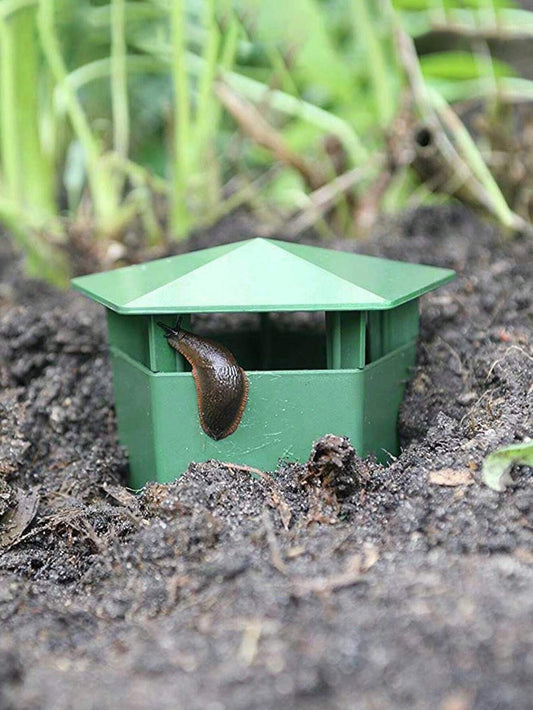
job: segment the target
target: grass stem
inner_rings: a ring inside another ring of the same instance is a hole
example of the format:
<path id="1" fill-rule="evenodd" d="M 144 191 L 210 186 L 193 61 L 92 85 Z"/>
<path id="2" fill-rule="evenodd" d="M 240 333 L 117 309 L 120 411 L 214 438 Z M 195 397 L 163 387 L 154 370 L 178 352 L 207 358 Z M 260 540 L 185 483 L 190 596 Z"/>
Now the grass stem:
<path id="1" fill-rule="evenodd" d="M 127 75 L 127 47 L 125 33 L 125 0 L 111 0 L 111 92 L 112 104 L 114 149 L 124 159 L 128 157 L 129 147 L 129 117 Z"/>
<path id="2" fill-rule="evenodd" d="M 391 78 L 391 72 L 392 68 L 387 60 L 386 52 L 387 36 L 383 31 L 383 18 L 388 26 L 388 17 L 382 18 L 379 24 L 372 10 L 374 3 L 367 0 L 352 0 L 352 9 L 353 21 L 357 36 L 365 51 L 368 70 L 372 88 L 371 94 L 374 99 L 378 121 L 382 128 L 386 128 L 394 116 L 396 105 Z"/>
<path id="3" fill-rule="evenodd" d="M 2 104 L 1 119 L 1 152 L 6 197 L 45 220 L 55 213 L 54 194 L 54 181 L 52 161 L 44 152 L 40 138 L 39 111 L 39 86 L 40 82 L 39 49 L 36 39 L 36 8 L 29 6 L 23 6 L 0 20 L 0 92 Z"/>
<path id="4" fill-rule="evenodd" d="M 118 205 L 116 190 L 110 175 L 100 168 L 99 161 L 101 151 L 97 142 L 91 131 L 90 125 L 79 100 L 67 82 L 67 70 L 61 52 L 58 38 L 55 27 L 55 0 L 40 0 L 37 21 L 42 48 L 56 84 L 60 86 L 65 98 L 68 114 L 75 133 L 83 148 L 85 157 L 87 174 L 99 229 L 103 233 L 112 231 Z"/>
<path id="5" fill-rule="evenodd" d="M 173 235 L 178 239 L 186 236 L 190 223 L 190 218 L 187 206 L 187 189 L 189 169 L 189 151 L 191 135 L 191 111 L 186 62 L 186 52 L 185 29 L 186 22 L 184 0 L 173 0 L 170 5 L 171 49 L 171 73 L 174 91 L 174 99 L 173 112 L 174 119 L 173 134 L 173 191 L 171 209 L 171 227 Z"/>

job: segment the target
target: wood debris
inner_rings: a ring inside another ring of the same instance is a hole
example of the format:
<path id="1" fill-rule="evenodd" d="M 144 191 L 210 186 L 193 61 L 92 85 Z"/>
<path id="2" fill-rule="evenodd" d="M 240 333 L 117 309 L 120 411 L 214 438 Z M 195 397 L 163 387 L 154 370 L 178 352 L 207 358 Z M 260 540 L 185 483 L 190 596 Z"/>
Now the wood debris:
<path id="1" fill-rule="evenodd" d="M 458 470 L 447 468 L 438 470 L 430 471 L 428 479 L 431 484 L 442 486 L 453 487 L 464 485 L 471 485 L 475 482 L 471 471 L 467 469 L 458 469 Z"/>

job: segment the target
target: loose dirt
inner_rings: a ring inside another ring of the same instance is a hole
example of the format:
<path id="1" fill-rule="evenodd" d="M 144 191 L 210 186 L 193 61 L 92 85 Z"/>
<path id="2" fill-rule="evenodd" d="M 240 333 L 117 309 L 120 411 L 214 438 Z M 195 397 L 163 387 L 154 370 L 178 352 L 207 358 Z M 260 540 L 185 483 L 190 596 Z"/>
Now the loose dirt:
<path id="1" fill-rule="evenodd" d="M 0 709 L 180 709 L 189 710 L 348 709 L 527 710 L 533 696 L 533 496 L 530 468 L 514 471 L 514 484 L 499 494 L 481 484 L 479 467 L 485 455 L 499 446 L 533 436 L 533 241 L 509 241 L 460 207 L 422 209 L 381 225 L 370 240 L 361 244 L 339 242 L 328 246 L 455 268 L 460 276 L 455 282 L 423 298 L 418 363 L 401 412 L 402 453 L 387 466 L 359 460 L 358 486 L 333 504 L 305 486 L 304 466 L 285 461 L 271 479 L 214 462 L 193 464 L 171 485 L 150 485 L 138 496 L 126 490 L 127 458 L 117 443 L 103 311 L 76 293 L 63 293 L 24 277 L 4 241 L 0 256 L 0 541 Z M 190 248 L 253 236 L 253 227 L 242 216 L 192 238 Z"/>

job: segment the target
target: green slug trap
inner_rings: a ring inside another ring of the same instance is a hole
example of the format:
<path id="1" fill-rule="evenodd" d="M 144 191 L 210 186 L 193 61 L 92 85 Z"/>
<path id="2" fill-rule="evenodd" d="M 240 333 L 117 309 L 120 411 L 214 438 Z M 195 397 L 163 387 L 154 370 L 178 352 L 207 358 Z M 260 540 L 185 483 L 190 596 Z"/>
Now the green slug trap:
<path id="1" fill-rule="evenodd" d="M 169 482 L 184 472 L 191 461 L 220 460 L 273 471 L 281 459 L 306 461 L 313 441 L 328 432 L 348 436 L 360 455 L 374 453 L 380 461 L 398 453 L 397 417 L 405 386 L 415 364 L 419 296 L 455 278 L 452 270 L 399 262 L 285 242 L 257 238 L 73 279 L 73 287 L 106 307 L 119 435 L 129 454 L 132 487 L 140 487 L 150 480 Z"/>

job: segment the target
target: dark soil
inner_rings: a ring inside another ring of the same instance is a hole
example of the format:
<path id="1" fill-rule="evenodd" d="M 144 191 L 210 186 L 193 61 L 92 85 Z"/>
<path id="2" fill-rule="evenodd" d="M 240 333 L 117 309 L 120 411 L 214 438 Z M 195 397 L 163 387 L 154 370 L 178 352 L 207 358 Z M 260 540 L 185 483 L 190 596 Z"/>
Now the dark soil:
<path id="1" fill-rule="evenodd" d="M 488 451 L 533 435 L 533 241 L 504 242 L 496 231 L 459 207 L 420 210 L 379 228 L 371 241 L 331 246 L 456 268 L 459 280 L 423 298 L 418 367 L 407 393 L 400 421 L 404 449 L 389 467 L 361 461 L 359 488 L 337 501 L 303 484 L 304 466 L 283 464 L 272 481 L 215 463 L 192 464 L 180 479 L 167 486 L 149 485 L 139 497 L 126 491 L 127 459 L 117 444 L 102 310 L 75 293 L 61 293 L 23 277 L 6 246 L 0 256 L 0 382 L 1 433 L 0 448 L 0 591 L 0 709 L 129 709 L 246 710 L 275 708 L 348 709 L 527 710 L 533 698 L 533 495 L 530 468 L 514 471 L 515 484 L 499 494 L 480 483 L 480 464 Z M 251 227 L 240 217 L 192 240 L 193 247 L 250 236 Z M 432 471 L 457 470 L 470 485 L 438 486 Z"/>

